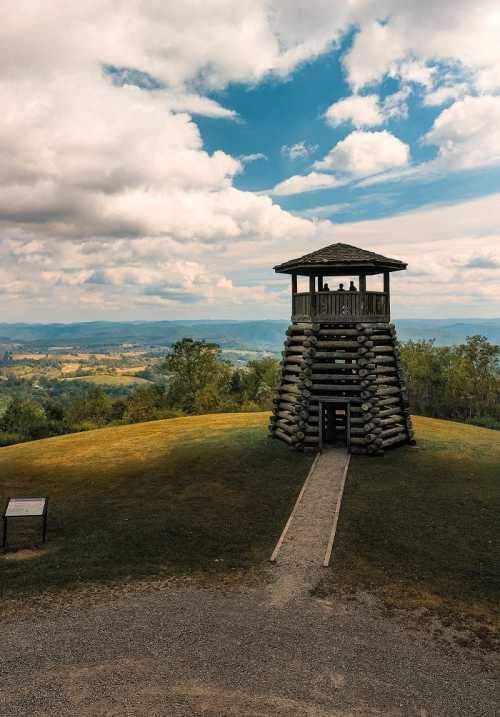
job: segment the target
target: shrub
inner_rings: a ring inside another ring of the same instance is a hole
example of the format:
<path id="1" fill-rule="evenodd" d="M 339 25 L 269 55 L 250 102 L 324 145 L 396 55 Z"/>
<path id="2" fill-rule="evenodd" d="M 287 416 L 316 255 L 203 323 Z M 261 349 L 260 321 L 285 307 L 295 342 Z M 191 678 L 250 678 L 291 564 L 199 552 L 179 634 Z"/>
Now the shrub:
<path id="1" fill-rule="evenodd" d="M 42 406 L 34 401 L 25 399 L 14 398 L 8 406 L 0 422 L 0 430 L 7 433 L 18 434 L 25 440 L 35 439 L 45 437 L 48 433 L 48 428 L 46 415 Z"/>
<path id="2" fill-rule="evenodd" d="M 23 436 L 18 433 L 11 433 L 3 431 L 0 431 L 0 447 L 4 447 L 18 443 L 20 443 L 26 440 Z"/>

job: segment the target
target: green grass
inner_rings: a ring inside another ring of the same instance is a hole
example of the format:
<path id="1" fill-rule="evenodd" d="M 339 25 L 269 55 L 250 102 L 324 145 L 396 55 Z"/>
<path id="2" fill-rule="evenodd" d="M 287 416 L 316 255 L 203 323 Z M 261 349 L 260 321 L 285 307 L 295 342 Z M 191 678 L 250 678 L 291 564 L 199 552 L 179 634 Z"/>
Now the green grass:
<path id="1" fill-rule="evenodd" d="M 381 459 L 353 455 L 343 502 L 331 569 L 316 591 L 320 595 L 328 594 L 338 587 L 353 590 L 361 588 L 379 591 L 388 607 L 425 607 L 458 617 L 483 617 L 492 629 L 499 627 L 497 608 L 500 597 L 500 435 L 495 431 L 447 421 L 416 417 L 414 421 L 418 440 L 418 448 L 405 447 L 388 453 Z"/>
<path id="2" fill-rule="evenodd" d="M 66 381 L 76 381 L 100 385 L 118 386 L 146 384 L 152 383 L 146 379 L 140 377 L 129 375 L 99 374 L 90 375 L 66 378 L 60 379 Z"/>
<path id="3" fill-rule="evenodd" d="M 157 421 L 58 437 L 0 449 L 1 496 L 46 495 L 50 496 L 47 551 L 30 560 L 0 558 L 1 585 L 5 596 L 28 595 L 63 586 L 202 571 L 224 573 L 256 565 L 269 557 L 311 463 L 311 456 L 293 454 L 280 442 L 267 439 L 268 413 L 224 414 Z M 24 547 L 40 539 L 35 524 L 22 528 L 12 520 L 11 547 Z"/>

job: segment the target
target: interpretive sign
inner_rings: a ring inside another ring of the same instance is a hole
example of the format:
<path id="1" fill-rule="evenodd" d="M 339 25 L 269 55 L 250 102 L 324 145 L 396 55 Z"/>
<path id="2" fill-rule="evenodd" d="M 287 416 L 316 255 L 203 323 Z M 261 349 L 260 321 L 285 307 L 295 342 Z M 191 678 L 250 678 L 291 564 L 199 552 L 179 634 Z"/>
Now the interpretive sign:
<path id="1" fill-rule="evenodd" d="M 3 515 L 3 547 L 5 547 L 7 542 L 7 527 L 9 518 L 26 517 L 35 517 L 39 516 L 43 518 L 42 542 L 45 542 L 46 536 L 47 520 L 48 498 L 46 497 L 12 497 L 8 499 Z"/>
<path id="2" fill-rule="evenodd" d="M 10 499 L 5 512 L 5 517 L 26 516 L 42 516 L 45 508 L 46 499 L 44 496 L 39 498 L 10 498 Z"/>

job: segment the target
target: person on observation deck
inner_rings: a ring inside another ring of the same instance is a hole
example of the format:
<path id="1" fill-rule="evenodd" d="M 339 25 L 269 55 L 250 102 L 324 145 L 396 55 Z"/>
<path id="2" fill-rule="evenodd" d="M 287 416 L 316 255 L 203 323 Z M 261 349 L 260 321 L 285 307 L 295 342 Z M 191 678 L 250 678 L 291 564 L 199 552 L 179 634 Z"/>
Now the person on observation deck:
<path id="1" fill-rule="evenodd" d="M 351 280 L 350 282 L 349 291 L 352 292 L 356 292 L 357 290 L 356 285 L 355 287 L 354 281 Z"/>
<path id="2" fill-rule="evenodd" d="M 330 290 L 328 283 L 324 283 L 323 286 L 322 290 L 326 292 L 329 292 Z"/>
<path id="3" fill-rule="evenodd" d="M 338 288 L 337 291 L 340 292 L 345 292 L 344 284 L 342 283 L 340 283 Z"/>

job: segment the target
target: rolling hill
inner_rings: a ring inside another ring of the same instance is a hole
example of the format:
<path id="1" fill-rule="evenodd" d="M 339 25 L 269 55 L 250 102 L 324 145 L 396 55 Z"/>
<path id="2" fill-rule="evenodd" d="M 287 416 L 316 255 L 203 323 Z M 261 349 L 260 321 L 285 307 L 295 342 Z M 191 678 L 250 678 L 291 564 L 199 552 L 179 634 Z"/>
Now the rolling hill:
<path id="1" fill-rule="evenodd" d="M 31 560 L 17 560 L 15 551 L 0 558 L 4 597 L 27 596 L 68 586 L 130 581 L 137 578 L 193 574 L 224 574 L 266 564 L 312 461 L 311 455 L 292 453 L 283 443 L 267 438 L 268 413 L 239 413 L 188 417 L 115 427 L 35 441 L 0 449 L 0 504 L 8 496 L 48 495 L 50 499 L 48 541 L 44 550 L 35 550 Z M 387 452 L 383 458 L 352 456 L 332 564 L 317 592 L 324 596 L 339 588 L 380 590 L 390 604 L 423 606 L 481 618 L 482 638 L 489 639 L 499 627 L 498 615 L 493 618 L 500 596 L 498 517 L 500 510 L 500 432 L 463 424 L 418 417 L 413 418 L 419 445 Z M 10 531 L 10 547 L 31 546 L 39 540 L 39 525 L 26 522 Z"/>
<path id="2" fill-rule="evenodd" d="M 109 428 L 51 438 L 0 449 L 0 507 L 8 496 L 49 495 L 48 541 L 44 550 L 36 552 L 33 560 L 16 561 L 14 552 L 0 560 L 3 590 L 12 596 L 71 585 L 203 571 L 207 573 L 226 573 L 264 561 L 269 555 L 312 461 L 311 456 L 294 456 L 266 436 L 267 413 L 239 413 L 173 419 Z M 33 545 L 41 539 L 38 520 L 24 519 L 9 526 L 9 544 L 13 548 Z"/>
<path id="3" fill-rule="evenodd" d="M 125 344 L 144 346 L 166 346 L 185 337 L 189 337 L 219 343 L 223 348 L 277 352 L 281 351 L 286 328 L 290 322 L 286 320 L 237 321 L 222 321 L 170 321 L 94 322 L 63 324 L 16 324 L 0 323 L 0 346 L 7 348 L 12 345 L 35 350 L 46 350 L 51 347 L 95 350 L 101 348 L 110 348 Z M 467 336 L 481 334 L 494 343 L 500 343 L 500 319 L 397 319 L 395 322 L 400 340 L 419 339 L 435 339 L 438 345 L 449 345 L 464 342 Z"/>

